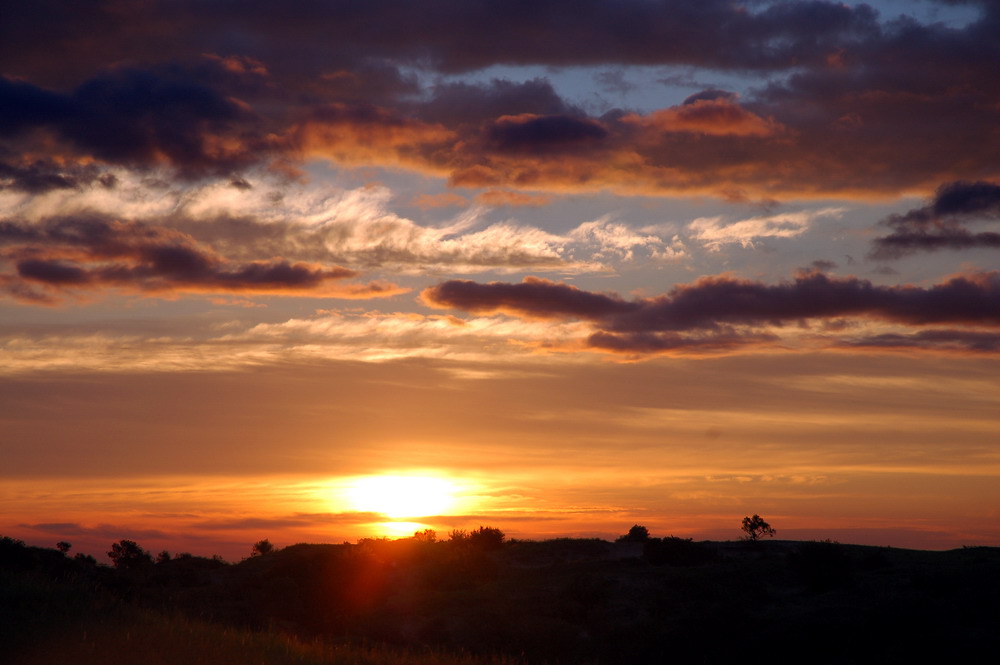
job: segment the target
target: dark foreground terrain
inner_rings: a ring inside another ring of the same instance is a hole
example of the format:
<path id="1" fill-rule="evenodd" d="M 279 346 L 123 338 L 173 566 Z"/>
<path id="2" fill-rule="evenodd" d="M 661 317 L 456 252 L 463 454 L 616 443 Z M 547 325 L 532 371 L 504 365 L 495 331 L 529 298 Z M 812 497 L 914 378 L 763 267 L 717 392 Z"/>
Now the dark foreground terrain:
<path id="1" fill-rule="evenodd" d="M 3 537 L 0 541 L 0 662 L 21 665 L 53 663 L 267 663 L 351 663 L 435 665 L 494 663 L 854 663 L 955 662 L 967 658 L 994 657 L 1000 647 L 1000 549 L 979 547 L 937 552 L 845 545 L 827 542 L 699 543 L 675 538 L 613 543 L 597 540 L 484 543 L 410 539 L 338 545 L 296 545 L 234 563 L 192 556 L 127 561 L 114 568 Z"/>

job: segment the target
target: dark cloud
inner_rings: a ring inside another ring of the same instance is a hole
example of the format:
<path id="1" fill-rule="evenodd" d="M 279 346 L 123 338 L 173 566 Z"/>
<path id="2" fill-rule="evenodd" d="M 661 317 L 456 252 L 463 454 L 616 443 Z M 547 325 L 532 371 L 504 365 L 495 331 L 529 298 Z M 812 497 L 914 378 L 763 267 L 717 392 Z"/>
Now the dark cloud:
<path id="1" fill-rule="evenodd" d="M 526 277 L 523 282 L 517 284 L 498 282 L 483 284 L 468 280 L 450 280 L 422 291 L 421 297 L 426 304 L 434 307 L 459 309 L 475 313 L 503 312 L 521 316 L 546 319 L 575 318 L 590 320 L 601 320 L 635 309 L 636 305 L 612 295 L 592 293 L 569 285 L 535 277 Z"/>
<path id="2" fill-rule="evenodd" d="M 99 217 L 75 218 L 48 219 L 40 224 L 0 221 L 0 267 L 4 261 L 15 268 L 0 273 L 0 285 L 9 296 L 22 300 L 52 303 L 57 295 L 95 289 L 120 288 L 156 294 L 182 292 L 236 292 L 250 294 L 290 294 L 343 297 L 378 297 L 401 292 L 395 285 L 375 283 L 364 285 L 333 286 L 334 282 L 357 276 L 357 272 L 341 267 L 274 259 L 231 262 L 183 232 L 165 227 L 131 222 L 110 221 Z"/>
<path id="3" fill-rule="evenodd" d="M 883 260 L 899 258 L 912 253 L 945 249 L 1000 248 L 1000 233 L 991 231 L 974 233 L 967 228 L 966 224 L 987 221 L 1000 221 L 1000 185 L 981 181 L 977 182 L 954 182 L 941 186 L 928 204 L 901 214 L 892 215 L 881 222 L 893 230 L 889 235 L 876 239 L 873 243 L 872 258 Z"/>
<path id="4" fill-rule="evenodd" d="M 16 164 L 0 162 L 0 190 L 7 189 L 35 194 L 61 189 L 78 189 L 96 183 L 112 189 L 117 183 L 116 177 L 93 164 L 77 165 L 58 164 L 50 160 L 36 160 L 22 164 Z"/>
<path id="5" fill-rule="evenodd" d="M 684 99 L 682 105 L 691 105 L 701 101 L 709 101 L 713 102 L 721 100 L 727 102 L 736 103 L 738 96 L 736 93 L 714 88 L 710 88 L 691 95 Z"/>
<path id="6" fill-rule="evenodd" d="M 191 528 L 202 530 L 236 530 L 259 529 L 277 529 L 289 527 L 314 526 L 320 524 L 354 524 L 381 520 L 385 517 L 378 513 L 353 511 L 337 513 L 303 513 L 271 518 L 242 518 L 222 520 L 204 520 L 192 523 Z"/>
<path id="7" fill-rule="evenodd" d="M 973 353 L 1000 353 L 1000 332 L 955 330 L 928 330 L 909 334 L 889 333 L 858 338 L 842 341 L 841 345 L 847 348 L 874 348 L 881 349 L 965 351 Z"/>
<path id="8" fill-rule="evenodd" d="M 479 124 L 504 116 L 527 114 L 539 116 L 578 115 L 582 113 L 559 96 L 549 82 L 539 77 L 523 82 L 514 82 L 503 79 L 493 79 L 487 84 L 474 84 L 463 82 L 443 83 L 432 86 L 430 99 L 415 106 L 415 112 L 428 121 L 439 122 L 453 127 L 465 124 Z"/>
<path id="9" fill-rule="evenodd" d="M 689 348 L 719 349 L 773 340 L 772 334 L 758 329 L 799 323 L 810 319 L 869 318 L 910 326 L 952 325 L 1000 326 L 1000 273 L 988 273 L 954 278 L 929 288 L 913 286 L 878 286 L 854 277 L 835 279 L 818 272 L 798 275 L 793 281 L 772 285 L 726 277 L 706 277 L 692 284 L 677 286 L 665 296 L 626 301 L 614 295 L 587 292 L 565 284 L 530 277 L 520 284 L 494 282 L 489 284 L 452 280 L 423 291 L 423 302 L 434 307 L 459 309 L 476 313 L 500 312 L 529 318 L 550 319 L 580 319 L 591 322 L 597 329 L 588 342 L 592 347 L 621 352 L 648 353 Z"/>
<path id="10" fill-rule="evenodd" d="M 822 272 L 833 270 L 839 267 L 837 263 L 833 261 L 820 259 L 821 260 L 814 260 L 810 265 L 809 270 L 814 270 Z"/>
<path id="11" fill-rule="evenodd" d="M 469 3 L 464 0 L 429 0 L 416 5 L 406 0 L 373 0 L 363 3 L 308 0 L 278 4 L 261 0 L 90 2 L 85 11 L 69 0 L 42 0 L 9 7 L 0 34 L 0 60 L 21 75 L 68 76 L 59 72 L 51 53 L 79 52 L 82 62 L 66 62 L 68 71 L 126 59 L 171 58 L 182 52 L 241 53 L 291 69 L 295 62 L 312 73 L 365 58 L 422 61 L 446 72 L 467 71 L 495 64 L 693 64 L 718 68 L 754 69 L 797 66 L 823 60 L 831 46 L 879 34 L 876 12 L 864 5 L 852 8 L 838 3 L 816 1 L 775 4 L 755 12 L 755 3 L 719 0 L 579 0 L 569 10 L 562 0 L 537 0 L 528 4 Z M 707 36 L 716 36 L 714 48 L 705 48 Z M 49 53 L 40 53 L 39 43 L 45 43 Z"/>
<path id="12" fill-rule="evenodd" d="M 84 11 L 69 1 L 41 0 L 7 7 L 0 36 L 0 132 L 16 155 L 55 151 L 63 158 L 140 167 L 170 165 L 186 177 L 231 176 L 253 166 L 320 156 L 342 163 L 400 166 L 448 177 L 455 185 L 588 190 L 598 188 L 665 195 L 711 194 L 732 199 L 844 195 L 863 197 L 929 189 L 944 181 L 997 177 L 995 129 L 1000 123 L 1000 95 L 993 63 L 1000 61 L 1000 5 L 983 2 L 978 18 L 960 29 L 906 19 L 884 22 L 871 7 L 815 0 L 771 3 L 725 0 L 581 0 L 570 9 L 560 0 L 505 4 L 461 0 L 273 3 L 260 0 L 94 2 Z M 771 83 L 740 96 L 713 87 L 692 95 L 681 105 L 643 115 L 618 111 L 594 119 L 560 98 L 545 81 L 470 83 L 438 81 L 423 91 L 414 68 L 449 73 L 513 64 L 606 66 L 604 83 L 618 85 L 614 67 L 637 64 L 686 66 L 757 75 Z M 60 187 L 59 180 L 28 182 L 25 187 Z"/>
<path id="13" fill-rule="evenodd" d="M 531 153 L 564 152 L 593 146 L 608 136 L 608 131 L 596 121 L 586 118 L 579 118 L 563 115 L 538 116 L 531 114 L 522 114 L 515 116 L 502 116 L 488 126 L 486 130 L 487 140 L 492 148 L 501 152 L 527 152 Z"/>
<path id="14" fill-rule="evenodd" d="M 34 524 L 18 524 L 21 527 L 52 534 L 56 536 L 69 536 L 98 537 L 116 540 L 123 538 L 145 538 L 154 539 L 171 537 L 168 533 L 155 529 L 139 529 L 131 527 L 103 524 L 88 527 L 77 523 L 36 523 Z"/>
<path id="15" fill-rule="evenodd" d="M 587 341 L 587 347 L 611 352 L 632 355 L 644 355 L 668 352 L 701 353 L 716 353 L 729 351 L 752 344 L 763 344 L 776 341 L 778 336 L 754 332 L 742 333 L 730 329 L 716 333 L 703 335 L 684 335 L 673 333 L 642 332 L 638 333 L 612 333 L 601 331 L 590 335 Z"/>
<path id="16" fill-rule="evenodd" d="M 84 157 L 92 157 L 108 163 L 143 167 L 164 164 L 175 167 L 182 175 L 192 176 L 207 173 L 227 173 L 257 163 L 266 147 L 263 133 L 255 130 L 255 117 L 246 106 L 210 87 L 189 79 L 183 71 L 170 73 L 162 68 L 158 71 L 130 69 L 108 71 L 89 80 L 69 94 L 58 94 L 21 82 L 0 78 L 0 110 L 0 132 L 0 136 L 15 136 L 31 131 L 48 132 L 52 137 L 66 142 L 66 151 Z"/>

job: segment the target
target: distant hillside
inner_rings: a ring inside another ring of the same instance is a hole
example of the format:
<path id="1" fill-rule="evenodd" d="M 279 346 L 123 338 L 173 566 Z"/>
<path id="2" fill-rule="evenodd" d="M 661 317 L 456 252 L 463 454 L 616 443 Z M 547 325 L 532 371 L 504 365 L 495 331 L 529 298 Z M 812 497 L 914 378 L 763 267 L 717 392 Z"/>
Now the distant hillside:
<path id="1" fill-rule="evenodd" d="M 941 658 L 945 663 L 995 652 L 1000 645 L 1000 548 L 977 548 L 931 552 L 813 542 L 714 543 L 655 537 L 644 543 L 565 539 L 536 542 L 432 542 L 416 539 L 337 545 L 295 545 L 236 563 L 186 556 L 115 569 L 3 538 L 0 542 L 0 646 L 17 663 L 56 662 L 37 659 L 45 645 L 58 645 L 61 653 L 101 652 L 161 641 L 176 645 L 190 641 L 214 655 L 199 661 L 179 656 L 171 662 L 354 663 L 462 663 L 498 655 L 538 663 L 750 662 L 879 663 Z M 384 645 L 366 655 L 357 650 L 347 659 L 344 644 Z M 225 650 L 248 650 L 257 660 L 226 659 Z M 405 650 L 404 661 L 383 660 L 397 657 L 395 650 Z M 445 662 L 442 653 L 467 654 Z"/>

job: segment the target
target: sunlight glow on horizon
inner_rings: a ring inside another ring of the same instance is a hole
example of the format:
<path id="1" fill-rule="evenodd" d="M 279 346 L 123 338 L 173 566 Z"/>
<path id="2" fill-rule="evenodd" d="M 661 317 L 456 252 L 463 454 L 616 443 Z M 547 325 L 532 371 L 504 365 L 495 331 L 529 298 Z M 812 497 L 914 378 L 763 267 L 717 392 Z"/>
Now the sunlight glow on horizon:
<path id="1" fill-rule="evenodd" d="M 350 482 L 343 492 L 343 497 L 354 511 L 377 513 L 389 518 L 404 518 L 423 517 L 446 514 L 455 510 L 459 502 L 456 496 L 458 489 L 454 482 L 442 477 L 425 475 L 371 475 L 357 478 Z"/>

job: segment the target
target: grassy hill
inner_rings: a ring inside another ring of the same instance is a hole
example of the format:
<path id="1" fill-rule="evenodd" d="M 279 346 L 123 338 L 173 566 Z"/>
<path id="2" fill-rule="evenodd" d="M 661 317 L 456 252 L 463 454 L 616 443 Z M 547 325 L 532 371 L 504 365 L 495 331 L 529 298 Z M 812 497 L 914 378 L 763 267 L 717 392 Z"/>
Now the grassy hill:
<path id="1" fill-rule="evenodd" d="M 0 544 L 0 649 L 16 663 L 95 662 L 112 654 L 129 654 L 126 663 L 478 663 L 527 661 L 555 663 L 734 662 L 871 663 L 934 658 L 953 660 L 995 653 L 1000 641 L 1000 548 L 975 548 L 930 552 L 812 542 L 700 543 L 668 537 L 635 544 L 565 539 L 540 542 L 494 543 L 487 547 L 468 542 L 364 541 L 355 545 L 296 545 L 234 564 L 189 556 L 117 570 L 4 539 Z"/>

